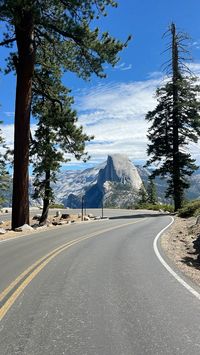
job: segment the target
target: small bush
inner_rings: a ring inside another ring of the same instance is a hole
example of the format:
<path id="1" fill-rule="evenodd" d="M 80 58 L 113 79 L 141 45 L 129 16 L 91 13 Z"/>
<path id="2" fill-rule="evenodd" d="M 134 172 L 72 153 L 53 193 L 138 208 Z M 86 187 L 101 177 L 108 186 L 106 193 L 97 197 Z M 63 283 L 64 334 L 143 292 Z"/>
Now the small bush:
<path id="1" fill-rule="evenodd" d="M 200 215 L 200 200 L 196 200 L 188 203 L 182 208 L 178 211 L 178 216 L 184 218 L 186 218 L 194 216 Z"/>
<path id="2" fill-rule="evenodd" d="M 158 204 L 142 203 L 144 204 L 139 204 L 135 206 L 135 209 L 143 209 L 159 211 L 160 210 L 171 212 L 171 213 L 174 212 L 174 207 L 172 205 L 164 204 L 160 205 L 162 204 Z"/>
<path id="3" fill-rule="evenodd" d="M 62 204 L 52 204 L 48 207 L 51 208 L 55 208 L 64 209 L 64 205 Z"/>

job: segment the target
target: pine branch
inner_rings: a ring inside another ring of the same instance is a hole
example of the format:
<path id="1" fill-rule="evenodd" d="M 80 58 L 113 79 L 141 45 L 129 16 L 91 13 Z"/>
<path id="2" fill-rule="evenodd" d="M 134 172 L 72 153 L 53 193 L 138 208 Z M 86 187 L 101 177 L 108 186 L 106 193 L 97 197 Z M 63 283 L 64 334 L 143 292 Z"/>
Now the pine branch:
<path id="1" fill-rule="evenodd" d="M 13 38 L 12 38 L 2 41 L 1 43 L 0 41 L 0 46 L 2 46 L 7 45 L 16 41 L 16 37 Z"/>

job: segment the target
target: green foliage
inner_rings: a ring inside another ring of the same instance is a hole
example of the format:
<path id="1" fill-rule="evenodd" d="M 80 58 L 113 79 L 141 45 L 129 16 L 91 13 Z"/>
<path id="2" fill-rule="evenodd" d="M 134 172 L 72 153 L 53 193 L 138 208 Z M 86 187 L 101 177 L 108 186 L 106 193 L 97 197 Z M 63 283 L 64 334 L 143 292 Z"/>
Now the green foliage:
<path id="1" fill-rule="evenodd" d="M 175 209 L 180 208 L 184 198 L 184 190 L 189 187 L 189 181 L 187 177 L 191 175 L 197 168 L 193 159 L 188 151 L 187 147 L 190 142 L 196 143 L 200 135 L 200 103 L 198 99 L 198 95 L 200 88 L 196 83 L 196 79 L 189 73 L 185 74 L 186 67 L 181 58 L 181 50 L 184 39 L 183 34 L 175 32 L 175 25 L 171 24 L 170 31 L 172 38 L 172 55 L 169 68 L 173 76 L 168 79 L 165 85 L 157 89 L 156 96 L 158 103 L 155 109 L 147 113 L 146 120 L 151 124 L 147 136 L 150 141 L 147 152 L 150 157 L 146 165 L 156 164 L 156 168 L 151 176 L 154 177 L 160 175 L 167 178 L 168 186 L 166 197 L 173 196 L 174 199 Z"/>
<path id="2" fill-rule="evenodd" d="M 118 54 L 126 45 L 130 37 L 123 43 L 110 36 L 108 32 L 100 33 L 98 28 L 91 29 L 91 22 L 106 14 L 106 7 L 111 6 L 116 8 L 117 2 L 110 0 L 96 0 L 70 1 L 44 0 L 40 1 L 26 0 L 2 0 L 0 3 L 0 21 L 7 23 L 7 32 L 5 32 L 1 44 L 10 47 L 15 41 L 19 46 L 18 30 L 25 30 L 28 23 L 32 25 L 32 30 L 34 34 L 32 42 L 33 47 L 36 53 L 36 63 L 41 66 L 41 59 L 39 55 L 43 52 L 42 60 L 49 57 L 54 59 L 62 66 L 64 70 L 74 72 L 80 77 L 87 79 L 94 73 L 100 77 L 104 77 L 104 63 L 108 63 L 113 66 L 119 61 Z M 9 59 L 7 71 L 15 69 L 17 61 L 18 53 L 12 52 Z M 47 68 L 49 64 L 43 61 L 42 66 Z"/>
<path id="3" fill-rule="evenodd" d="M 51 204 L 50 203 L 49 208 L 54 209 L 64 209 L 65 208 L 63 204 L 58 204 L 54 203 L 56 204 Z"/>
<path id="4" fill-rule="evenodd" d="M 184 218 L 186 218 L 199 215 L 200 213 L 200 202 L 199 200 L 195 200 L 188 203 L 182 208 L 178 210 L 178 216 Z"/>
<path id="5" fill-rule="evenodd" d="M 157 211 L 162 210 L 167 212 L 167 211 L 172 213 L 173 211 L 174 213 L 174 207 L 172 205 L 162 204 L 153 204 L 146 202 L 148 203 L 138 204 L 137 204 L 133 207 L 136 209 L 144 209 Z"/>
<path id="6" fill-rule="evenodd" d="M 72 109 L 73 99 L 68 95 L 69 91 L 62 85 L 61 78 L 61 71 L 58 65 L 51 60 L 52 64 L 51 71 L 43 68 L 40 72 L 38 68 L 35 74 L 41 80 L 34 81 L 33 90 L 33 115 L 38 121 L 37 128 L 34 135 L 31 146 L 31 152 L 33 167 L 34 183 L 33 183 L 35 190 L 32 198 L 38 199 L 39 197 L 43 199 L 43 212 L 41 220 L 47 218 L 48 212 L 49 204 L 54 201 L 54 196 L 52 187 L 52 183 L 56 183 L 57 173 L 62 163 L 70 160 L 70 156 L 74 155 L 77 160 L 82 158 L 85 162 L 89 158 L 85 152 L 85 142 L 93 138 L 84 134 L 82 126 L 77 126 L 77 116 L 76 111 Z"/>
<path id="7" fill-rule="evenodd" d="M 62 162 L 70 161 L 70 157 L 66 157 L 66 154 L 74 155 L 78 159 L 82 158 L 85 162 L 88 158 L 87 153 L 85 153 L 85 142 L 93 138 L 83 133 L 83 128 L 76 125 L 77 119 L 76 112 L 71 107 L 72 99 L 66 95 L 67 91 L 61 84 L 58 78 L 52 78 L 48 88 L 50 90 L 54 91 L 54 101 L 50 100 L 45 97 L 41 98 L 35 92 L 34 96 L 33 111 L 34 116 L 38 119 L 37 127 L 31 148 L 31 154 L 33 157 L 33 173 L 35 176 L 34 184 L 35 188 L 34 198 L 40 197 L 45 198 L 47 193 L 49 200 L 53 201 L 54 198 L 52 189 L 49 183 L 56 182 L 56 173 L 59 169 Z M 47 187 L 47 174 L 49 186 Z"/>
<path id="8" fill-rule="evenodd" d="M 151 204 L 156 204 L 158 201 L 156 187 L 154 182 L 154 178 L 153 180 L 150 176 L 149 181 L 147 188 L 148 202 Z"/>
<path id="9" fill-rule="evenodd" d="M 147 202 L 148 199 L 148 195 L 146 190 L 144 186 L 145 185 L 142 185 L 139 190 L 138 193 L 137 201 L 138 205 L 140 205 Z"/>

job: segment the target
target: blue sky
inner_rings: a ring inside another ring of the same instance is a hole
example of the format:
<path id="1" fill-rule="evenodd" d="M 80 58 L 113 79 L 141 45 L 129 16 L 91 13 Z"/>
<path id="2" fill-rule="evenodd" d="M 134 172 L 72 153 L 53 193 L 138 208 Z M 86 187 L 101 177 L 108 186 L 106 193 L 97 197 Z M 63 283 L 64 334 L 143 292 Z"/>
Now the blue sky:
<path id="1" fill-rule="evenodd" d="M 107 155 L 113 153 L 126 153 L 134 162 L 144 162 L 146 158 L 146 136 L 147 124 L 144 119 L 146 113 L 156 105 L 154 95 L 155 89 L 162 81 L 162 65 L 167 59 L 166 54 L 162 54 L 166 47 L 166 41 L 161 38 L 171 21 L 176 23 L 178 29 L 187 33 L 191 36 L 190 47 L 193 59 L 192 69 L 200 74 L 200 2 L 196 0 L 145 0 L 141 1 L 135 0 L 121 0 L 117 9 L 108 9 L 108 16 L 97 21 L 93 26 L 98 25 L 102 31 L 107 31 L 124 42 L 130 33 L 133 37 L 127 48 L 120 55 L 121 59 L 115 68 L 106 67 L 107 78 L 103 80 L 92 76 L 90 82 L 86 82 L 67 72 L 63 80 L 67 87 L 71 88 L 75 101 L 75 107 L 79 114 L 79 122 L 83 125 L 86 132 L 95 135 L 95 140 L 86 147 L 91 156 L 90 166 L 105 160 Z M 1 118 L 4 122 L 2 127 L 8 143 L 12 147 L 13 139 L 13 118 L 15 95 L 15 77 L 12 75 L 4 76 L 0 74 L 0 88 Z M 200 145 L 191 145 L 190 150 L 199 163 Z M 73 159 L 65 168 L 79 168 L 83 165 Z M 0 65 L 3 65 L 7 50 L 0 48 Z"/>

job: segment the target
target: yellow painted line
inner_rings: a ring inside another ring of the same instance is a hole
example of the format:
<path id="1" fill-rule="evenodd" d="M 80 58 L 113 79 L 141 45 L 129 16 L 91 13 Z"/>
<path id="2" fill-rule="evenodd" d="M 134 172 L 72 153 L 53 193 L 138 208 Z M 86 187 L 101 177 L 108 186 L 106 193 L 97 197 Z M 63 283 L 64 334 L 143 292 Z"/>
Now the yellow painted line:
<path id="1" fill-rule="evenodd" d="M 54 253 L 58 250 L 62 248 L 67 245 L 69 245 L 73 242 L 71 241 L 67 243 L 58 247 L 52 251 L 36 261 L 36 262 L 29 267 L 23 272 L 13 281 L 12 281 L 6 289 L 5 288 L 1 294 L 0 292 L 0 302 L 4 299 L 9 292 L 33 269 L 45 259 L 52 255 Z M 77 239 L 77 240 L 78 241 L 80 238 Z"/>
<path id="2" fill-rule="evenodd" d="M 125 224 L 117 225 L 119 226 L 112 227 L 96 232 L 92 233 L 92 234 L 80 237 L 77 239 L 64 244 L 62 246 L 58 247 L 43 257 L 39 259 L 22 273 L 13 281 L 11 283 L 0 295 L 0 300 L 1 302 L 24 277 L 25 279 L 16 289 L 0 309 L 0 322 L 13 304 L 23 291 L 45 266 L 54 258 L 60 253 L 74 245 L 83 241 L 110 231 L 130 225 L 143 221 L 148 218 L 144 218 L 139 220 Z M 30 273 L 28 277 L 27 275 Z"/>

